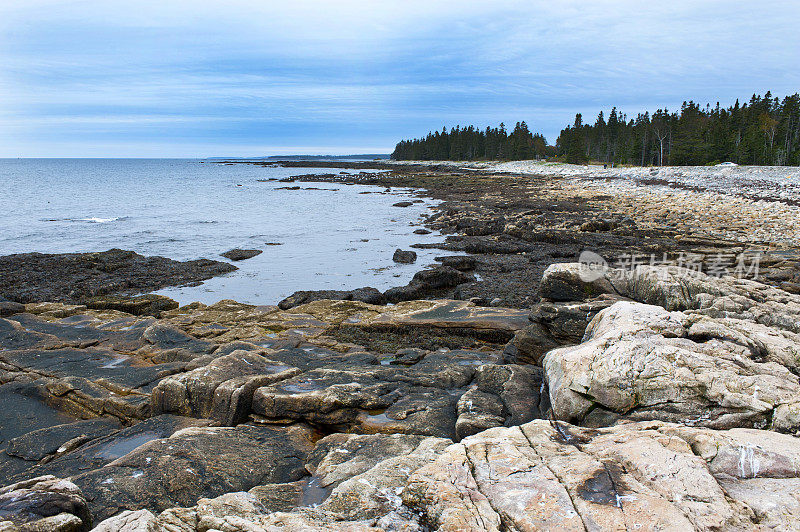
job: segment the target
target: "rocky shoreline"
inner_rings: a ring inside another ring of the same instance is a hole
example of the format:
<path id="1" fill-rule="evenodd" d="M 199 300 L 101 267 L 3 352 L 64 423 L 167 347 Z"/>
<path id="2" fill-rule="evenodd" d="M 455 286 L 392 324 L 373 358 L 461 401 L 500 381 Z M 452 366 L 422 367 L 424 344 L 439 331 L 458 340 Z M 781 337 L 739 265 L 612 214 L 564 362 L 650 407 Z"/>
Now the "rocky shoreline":
<path id="1" fill-rule="evenodd" d="M 424 225 L 448 235 L 442 252 L 468 252 L 417 274 L 409 285 L 387 291 L 299 292 L 275 306 L 247 305 L 231 301 L 142 310 L 112 288 L 101 295 L 116 298 L 115 305 L 72 300 L 54 279 L 51 301 L 4 303 L 0 327 L 0 495 L 0 530 L 202 531 L 271 530 L 788 530 L 800 528 L 800 309 L 797 250 L 779 238 L 757 236 L 717 215 L 696 221 L 667 199 L 639 202 L 552 176 L 498 175 L 454 168 L 405 167 L 380 174 L 304 176 L 303 180 L 356 182 L 391 187 L 412 187 L 442 201 Z M 736 255 L 760 252 L 758 278 L 706 275 L 712 257 Z M 673 259 L 693 255 L 698 266 L 620 262 L 624 255 Z M 607 267 L 574 262 L 586 249 L 609 259 Z"/>
<path id="2" fill-rule="evenodd" d="M 161 302 L 154 305 L 144 304 L 134 305 L 134 296 L 172 286 L 194 284 L 236 270 L 235 266 L 224 262 L 205 259 L 182 262 L 162 257 L 145 257 L 134 252 L 118 249 L 112 249 L 104 252 L 53 254 L 30 253 L 0 256 L 0 297 L 16 303 L 57 302 L 88 305 L 92 308 L 117 308 L 138 313 L 149 313 L 157 316 L 159 311 L 175 304 L 166 298 L 151 295 L 143 301 Z"/>
<path id="3" fill-rule="evenodd" d="M 603 256 L 610 264 L 677 264 L 694 261 L 693 267 L 705 272 L 717 268 L 717 273 L 733 273 L 741 256 L 759 255 L 757 279 L 794 293 L 800 293 L 800 210 L 777 201 L 759 202 L 702 191 L 667 190 L 655 185 L 612 188 L 605 180 L 548 174 L 526 174 L 480 170 L 469 165 L 395 164 L 390 172 L 376 173 L 313 175 L 289 178 L 285 181 L 358 183 L 386 187 L 414 188 L 420 195 L 441 200 L 423 224 L 429 230 L 437 230 L 447 236 L 445 244 L 416 245 L 411 247 L 429 247 L 448 252 L 468 252 L 475 260 L 475 281 L 435 295 L 460 299 L 476 298 L 508 307 L 526 308 L 538 301 L 538 282 L 548 265 L 577 259 L 582 251 L 590 250 Z M 730 272 L 719 270 L 722 263 Z"/>

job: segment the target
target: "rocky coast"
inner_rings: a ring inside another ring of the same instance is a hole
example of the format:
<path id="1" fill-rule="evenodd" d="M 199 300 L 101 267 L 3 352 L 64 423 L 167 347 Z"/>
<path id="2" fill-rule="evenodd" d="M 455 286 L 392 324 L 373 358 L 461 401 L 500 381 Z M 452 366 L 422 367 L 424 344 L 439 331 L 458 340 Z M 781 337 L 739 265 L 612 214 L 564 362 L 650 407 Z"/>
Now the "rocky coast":
<path id="1" fill-rule="evenodd" d="M 447 234 L 435 267 L 422 269 L 409 283 L 383 292 L 367 287 L 343 291 L 300 291 L 275 305 L 258 306 L 229 301 L 181 306 L 137 295 L 157 288 L 133 272 L 141 258 L 125 255 L 102 275 L 72 270 L 71 276 L 25 279 L 26 262 L 14 258 L 18 279 L 0 286 L 0 429 L 0 530 L 174 532 L 290 530 L 478 531 L 558 530 L 800 530 L 800 267 L 798 257 L 799 218 L 791 202 L 644 183 L 611 184 L 600 178 L 442 165 L 381 165 L 382 173 L 303 176 L 303 181 L 338 181 L 415 189 L 442 202 L 427 216 L 424 229 Z M 212 262 L 165 264 L 177 282 L 194 282 L 217 267 Z M 145 269 L 153 280 L 168 270 Z M 577 261 L 587 250 L 597 259 Z"/>

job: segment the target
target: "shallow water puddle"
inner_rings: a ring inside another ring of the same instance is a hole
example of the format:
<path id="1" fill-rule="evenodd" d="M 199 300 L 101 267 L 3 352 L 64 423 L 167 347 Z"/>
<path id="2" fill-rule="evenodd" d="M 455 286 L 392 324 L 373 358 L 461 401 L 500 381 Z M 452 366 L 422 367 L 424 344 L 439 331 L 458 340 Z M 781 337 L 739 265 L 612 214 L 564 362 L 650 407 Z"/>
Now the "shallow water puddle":
<path id="1" fill-rule="evenodd" d="M 296 383 L 289 384 L 285 384 L 278 386 L 278 388 L 287 392 L 292 393 L 305 393 L 322 389 L 325 387 L 317 382 L 311 381 L 304 381 Z"/>
<path id="2" fill-rule="evenodd" d="M 384 413 L 369 415 L 365 416 L 364 422 L 370 424 L 376 424 L 381 425 L 397 423 L 398 420 L 389 417 Z"/>
<path id="3" fill-rule="evenodd" d="M 264 370 L 270 373 L 278 373 L 291 369 L 291 367 L 286 365 L 269 365 L 264 367 Z"/>
<path id="4" fill-rule="evenodd" d="M 333 490 L 333 488 L 321 486 L 322 479 L 317 476 L 312 476 L 306 481 L 304 481 L 302 489 L 301 506 L 304 507 L 315 507 L 319 505 L 327 499 Z"/>
<path id="5" fill-rule="evenodd" d="M 144 444 L 157 439 L 161 438 L 160 433 L 149 431 L 127 437 L 114 439 L 108 443 L 100 447 L 96 453 L 96 457 L 105 459 L 114 460 L 125 455 Z"/>
<path id="6" fill-rule="evenodd" d="M 99 367 L 105 369 L 109 369 L 118 368 L 124 362 L 130 360 L 130 356 L 121 355 L 121 356 L 112 357 L 110 361 L 104 364 Z"/>

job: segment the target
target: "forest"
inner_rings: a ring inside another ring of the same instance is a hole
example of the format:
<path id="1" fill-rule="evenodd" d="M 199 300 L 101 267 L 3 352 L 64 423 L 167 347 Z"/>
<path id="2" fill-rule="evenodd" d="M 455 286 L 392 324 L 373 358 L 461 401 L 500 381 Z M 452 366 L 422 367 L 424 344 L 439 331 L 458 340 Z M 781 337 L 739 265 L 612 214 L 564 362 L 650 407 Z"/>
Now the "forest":
<path id="1" fill-rule="evenodd" d="M 441 132 L 430 133 L 424 138 L 398 142 L 392 156 L 394 160 L 454 160 L 461 161 L 484 160 L 517 160 L 540 159 L 556 155 L 555 148 L 548 145 L 544 136 L 530 132 L 525 121 L 517 123 L 513 131 L 509 134 L 504 124 L 496 128 L 477 129 L 473 126 L 452 128 L 449 132 L 444 127 Z"/>
<path id="2" fill-rule="evenodd" d="M 722 108 L 719 103 L 703 107 L 692 101 L 684 102 L 679 110 L 659 109 L 652 113 L 642 112 L 631 118 L 613 108 L 606 117 L 601 111 L 593 124 L 584 123 L 581 113 L 576 115 L 574 123 L 561 131 L 554 146 L 549 145 L 541 134 L 530 132 L 525 122 L 519 122 L 509 134 L 502 123 L 498 128 L 477 129 L 472 126 L 430 133 L 426 137 L 398 143 L 392 157 L 397 160 L 500 160 L 547 159 L 579 164 L 588 162 L 645 166 L 656 165 L 705 165 L 728 161 L 746 165 L 800 165 L 800 93 L 779 99 L 768 92 L 763 96 L 753 94 L 749 102 Z"/>

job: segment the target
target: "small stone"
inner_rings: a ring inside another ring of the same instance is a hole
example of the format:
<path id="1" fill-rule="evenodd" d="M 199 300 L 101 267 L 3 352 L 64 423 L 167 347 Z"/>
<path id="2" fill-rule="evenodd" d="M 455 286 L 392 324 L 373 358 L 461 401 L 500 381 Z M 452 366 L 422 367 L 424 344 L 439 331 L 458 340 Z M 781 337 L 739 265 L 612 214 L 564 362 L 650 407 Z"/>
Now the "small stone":
<path id="1" fill-rule="evenodd" d="M 413 251 L 405 251 L 398 248 L 394 253 L 393 257 L 393 261 L 397 263 L 404 263 L 409 264 L 415 262 L 417 258 L 417 254 Z"/>
<path id="2" fill-rule="evenodd" d="M 248 259 L 256 256 L 261 254 L 263 250 L 251 249 L 242 249 L 236 248 L 221 254 L 221 256 L 229 259 L 233 261 L 239 261 Z"/>

